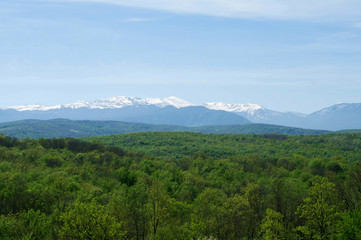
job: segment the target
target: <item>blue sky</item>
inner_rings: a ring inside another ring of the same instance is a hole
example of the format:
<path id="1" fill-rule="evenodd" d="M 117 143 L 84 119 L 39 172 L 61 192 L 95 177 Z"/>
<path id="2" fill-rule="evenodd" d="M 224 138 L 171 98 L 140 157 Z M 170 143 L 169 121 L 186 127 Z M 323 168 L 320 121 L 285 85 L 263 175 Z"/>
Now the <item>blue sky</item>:
<path id="1" fill-rule="evenodd" d="M 0 0 L 0 107 L 38 103 L 48 105 L 63 104 L 81 100 L 93 100 L 115 96 L 159 97 L 177 96 L 197 104 L 212 101 L 220 101 L 228 103 L 257 103 L 271 109 L 283 111 L 295 111 L 307 113 L 341 102 L 361 102 L 361 0 L 257 0 L 62 0 Z"/>

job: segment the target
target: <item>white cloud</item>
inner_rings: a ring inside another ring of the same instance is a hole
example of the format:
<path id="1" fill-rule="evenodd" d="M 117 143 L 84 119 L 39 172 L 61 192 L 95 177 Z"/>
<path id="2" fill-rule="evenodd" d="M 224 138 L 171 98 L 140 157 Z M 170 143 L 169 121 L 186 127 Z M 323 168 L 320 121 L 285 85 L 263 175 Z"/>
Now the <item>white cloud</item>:
<path id="1" fill-rule="evenodd" d="M 171 12 L 181 13 L 198 14 L 203 15 L 242 18 L 293 19 L 334 18 L 351 18 L 357 16 L 361 16 L 361 0 L 272 0 L 46 0 L 44 1 L 89 2 L 93 2 L 115 4 L 124 6 L 146 8 Z"/>
<path id="2" fill-rule="evenodd" d="M 122 22 L 147 22 L 152 20 L 148 18 L 147 18 L 131 17 L 133 18 L 128 18 L 120 20 Z"/>

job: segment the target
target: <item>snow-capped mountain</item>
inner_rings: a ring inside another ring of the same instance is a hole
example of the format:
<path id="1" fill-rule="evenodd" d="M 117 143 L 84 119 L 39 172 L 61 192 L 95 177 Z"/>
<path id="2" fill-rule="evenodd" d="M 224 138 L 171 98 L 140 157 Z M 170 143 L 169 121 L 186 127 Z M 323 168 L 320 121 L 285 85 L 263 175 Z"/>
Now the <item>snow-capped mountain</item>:
<path id="1" fill-rule="evenodd" d="M 276 124 L 280 125 L 295 126 L 299 127 L 301 122 L 306 115 L 301 113 L 285 112 L 280 112 L 267 109 L 261 105 L 255 104 L 230 104 L 219 102 L 210 102 L 202 105 L 210 109 L 217 110 L 222 110 L 236 113 L 248 119 L 253 122 L 258 123 Z"/>
<path id="2" fill-rule="evenodd" d="M 109 120 L 158 124 L 180 125 L 187 126 L 218 125 L 239 124 L 252 123 L 243 117 L 234 113 L 209 109 L 202 106 L 195 106 L 191 103 L 185 100 L 176 97 L 158 98 L 148 98 L 126 97 L 122 96 L 87 102 L 81 101 L 69 104 L 52 106 L 36 105 L 18 106 L 0 109 L 0 122 L 6 122 L 27 119 L 35 119 L 46 120 L 58 118 L 64 118 L 72 120 Z"/>
<path id="3" fill-rule="evenodd" d="M 23 105 L 8 107 L 4 108 L 0 108 L 2 110 L 15 110 L 20 112 L 25 111 L 46 111 L 50 110 L 57 109 L 61 108 L 61 105 L 51 106 L 42 105 L 38 104 L 33 104 L 35 105 Z"/>
<path id="4" fill-rule="evenodd" d="M 209 102 L 202 105 L 210 109 L 217 110 L 222 110 L 230 112 L 236 112 L 238 113 L 245 112 L 249 115 L 254 115 L 256 111 L 261 109 L 265 109 L 265 108 L 257 104 L 230 104 L 219 102 Z"/>
<path id="5" fill-rule="evenodd" d="M 312 116 L 325 116 L 325 115 L 337 113 L 342 112 L 353 112 L 358 111 L 361 107 L 361 103 L 339 103 L 315 112 L 309 115 Z"/>
<path id="6" fill-rule="evenodd" d="M 117 97 L 107 98 L 101 100 L 91 101 L 79 101 L 74 103 L 68 104 L 51 106 L 39 105 L 30 105 L 18 106 L 3 108 L 8 110 L 11 109 L 18 111 L 45 111 L 64 108 L 73 109 L 85 108 L 92 109 L 117 109 L 130 106 L 146 106 L 153 105 L 159 107 L 172 106 L 178 108 L 186 107 L 194 105 L 189 102 L 180 98 L 174 97 L 175 96 L 164 98 L 146 98 L 130 97 L 121 96 Z"/>
<path id="7" fill-rule="evenodd" d="M 361 129 L 361 103 L 340 103 L 335 105 L 334 105 L 315 112 L 307 116 L 306 119 L 305 126 L 312 126 L 312 128 L 316 128 L 321 127 L 324 129 L 336 130 L 347 129 Z"/>
<path id="8" fill-rule="evenodd" d="M 257 104 L 231 104 L 219 102 L 210 102 L 197 106 L 187 101 L 177 97 L 157 98 L 149 98 L 127 97 L 121 96 L 92 101 L 80 101 L 68 104 L 51 106 L 39 105 L 29 105 L 4 108 L 0 109 L 0 122 L 6 122 L 27 119 L 36 119 L 45 120 L 57 118 L 64 118 L 72 120 L 110 120 L 159 124 L 164 124 L 190 126 L 215 125 L 244 124 L 253 122 L 258 123 L 272 124 L 296 127 L 317 129 L 334 130 L 357 128 L 361 128 L 361 103 L 340 103 L 313 113 L 308 115 L 292 112 L 282 112 L 271 110 Z"/>
<path id="9" fill-rule="evenodd" d="M 331 130 L 352 129 L 361 129 L 361 103 L 340 103 L 323 109 L 308 115 L 295 112 L 281 112 L 267 109 L 264 107 L 257 104 L 230 104 L 219 102 L 212 102 L 203 104 L 206 108 L 217 110 L 222 110 L 236 113 L 255 123 L 261 123 L 282 125 L 294 127 Z"/>

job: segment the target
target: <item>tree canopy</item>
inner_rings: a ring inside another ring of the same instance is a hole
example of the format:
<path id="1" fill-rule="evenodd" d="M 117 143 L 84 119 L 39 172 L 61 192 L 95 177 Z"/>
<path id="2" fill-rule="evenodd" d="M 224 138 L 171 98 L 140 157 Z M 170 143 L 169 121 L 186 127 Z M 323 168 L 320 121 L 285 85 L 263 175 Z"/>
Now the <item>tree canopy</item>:
<path id="1" fill-rule="evenodd" d="M 187 133 L 141 133 L 106 137 L 98 139 L 58 139 L 20 140 L 0 135 L 0 239 L 188 239 L 360 239 L 361 167 L 360 159 L 361 134 L 353 134 L 309 136 L 261 135 L 222 135 Z"/>

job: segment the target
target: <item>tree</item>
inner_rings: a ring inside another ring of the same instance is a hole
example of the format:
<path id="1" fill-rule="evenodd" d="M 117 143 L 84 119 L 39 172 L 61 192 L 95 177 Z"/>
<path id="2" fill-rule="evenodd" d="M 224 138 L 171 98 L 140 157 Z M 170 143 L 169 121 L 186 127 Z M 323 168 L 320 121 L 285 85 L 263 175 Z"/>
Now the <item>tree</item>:
<path id="1" fill-rule="evenodd" d="M 284 233 L 285 231 L 283 222 L 283 218 L 282 214 L 271 209 L 267 209 L 266 212 L 266 217 L 263 219 L 261 227 L 262 239 L 267 240 L 280 240 L 285 239 Z"/>
<path id="2" fill-rule="evenodd" d="M 251 210 L 247 199 L 245 195 L 237 194 L 232 197 L 227 199 L 224 204 L 224 213 L 223 217 L 225 222 L 224 229 L 224 239 L 242 239 L 248 236 L 249 220 L 252 216 Z"/>
<path id="3" fill-rule="evenodd" d="M 64 224 L 59 233 L 60 239 L 78 239 L 99 240 L 103 240 L 122 239 L 125 234 L 125 232 L 121 230 L 121 224 L 105 210 L 104 206 L 100 205 L 93 201 L 88 203 L 75 202 L 66 212 L 61 215 L 61 219 Z"/>
<path id="4" fill-rule="evenodd" d="M 348 211 L 343 215 L 342 219 L 339 224 L 339 238 L 342 239 L 357 240 L 361 240 L 361 211 L 357 209 L 352 211 Z"/>
<path id="5" fill-rule="evenodd" d="M 168 194 L 162 183 L 155 181 L 153 181 L 153 183 L 148 190 L 148 198 L 150 210 L 151 228 L 152 226 L 153 235 L 156 235 L 157 231 L 157 228 L 166 221 L 167 217 L 167 209 L 169 205 L 169 199 L 170 199 Z"/>
<path id="6" fill-rule="evenodd" d="M 126 235 L 126 239 L 146 239 L 148 233 L 149 225 L 149 216 L 147 204 L 148 200 L 147 195 L 147 187 L 143 184 L 138 183 L 130 187 L 123 185 L 125 187 L 119 191 L 115 191 L 110 201 L 110 206 L 112 215 L 119 221 L 123 221 L 124 228 L 127 232 Z"/>
<path id="7" fill-rule="evenodd" d="M 335 189 L 335 183 L 329 182 L 327 178 L 321 177 L 316 177 L 312 187 L 310 189 L 308 196 L 304 199 L 303 204 L 299 206 L 296 213 L 303 219 L 303 224 L 295 229 L 299 232 L 299 237 L 303 237 L 306 239 L 315 239 L 324 240 L 329 239 L 335 234 L 336 224 L 340 216 L 340 206 L 337 197 Z"/>
<path id="8" fill-rule="evenodd" d="M 2 215 L 0 217 L 0 239 L 6 240 L 15 239 L 25 239 L 29 240 L 46 239 L 51 239 L 51 223 L 47 216 L 39 211 L 35 211 L 31 208 L 29 211 L 25 211 L 17 214 L 11 214 L 6 216 Z"/>
<path id="9" fill-rule="evenodd" d="M 225 194 L 220 190 L 216 189 L 206 188 L 196 199 L 194 203 L 194 210 L 192 215 L 192 219 L 191 228 L 193 232 L 195 238 L 204 237 L 218 237 L 219 233 L 222 228 L 220 221 L 222 213 L 222 205 L 226 198 Z"/>
<path id="10" fill-rule="evenodd" d="M 248 222 L 247 226 L 248 232 L 248 238 L 252 239 L 256 238 L 259 232 L 259 227 L 263 217 L 262 215 L 264 212 L 264 202 L 262 196 L 262 190 L 260 186 L 261 185 L 253 184 L 248 184 L 244 190 L 245 192 L 244 196 L 247 199 L 250 211 L 250 214 L 247 220 Z"/>

